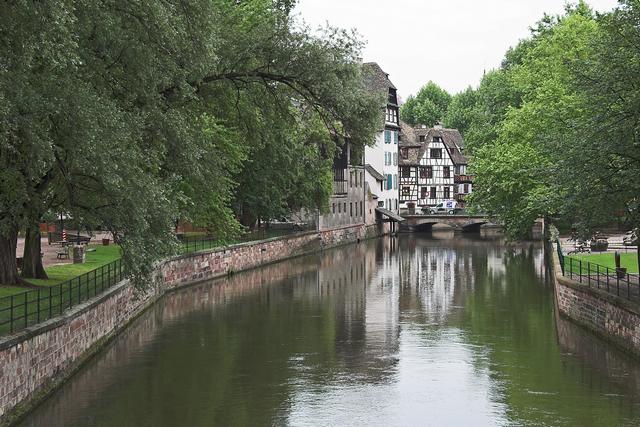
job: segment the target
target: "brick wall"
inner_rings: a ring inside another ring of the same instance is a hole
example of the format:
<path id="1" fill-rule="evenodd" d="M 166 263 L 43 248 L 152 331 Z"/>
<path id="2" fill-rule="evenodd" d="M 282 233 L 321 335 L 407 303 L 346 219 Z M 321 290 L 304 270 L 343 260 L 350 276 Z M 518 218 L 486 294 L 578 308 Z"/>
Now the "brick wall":
<path id="1" fill-rule="evenodd" d="M 166 291 L 198 282 L 224 276 L 231 272 L 245 270 L 331 247 L 377 236 L 376 226 L 357 225 L 327 230 L 310 232 L 236 245 L 221 249 L 180 256 L 159 264 L 153 286 L 144 292 L 137 290 L 128 280 L 120 283 L 95 299 L 73 308 L 62 316 L 24 330 L 13 336 L 0 339 L 0 425 L 7 424 L 36 404 L 50 391 L 54 389 L 90 356 L 99 350 L 108 339 L 116 334 Z"/>
<path id="2" fill-rule="evenodd" d="M 555 294 L 559 312 L 563 315 L 594 332 L 603 338 L 640 357 L 640 306 L 617 296 L 593 288 L 562 276 L 559 259 L 555 250 L 551 250 L 552 256 L 553 271 L 555 279 Z"/>

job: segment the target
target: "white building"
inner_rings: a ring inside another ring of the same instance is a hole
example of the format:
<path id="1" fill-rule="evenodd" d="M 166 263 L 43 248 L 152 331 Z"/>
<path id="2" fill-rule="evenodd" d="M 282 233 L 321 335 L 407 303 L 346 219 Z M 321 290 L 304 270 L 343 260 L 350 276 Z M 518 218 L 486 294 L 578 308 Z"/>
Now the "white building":
<path id="1" fill-rule="evenodd" d="M 461 134 L 456 129 L 447 129 L 437 126 L 430 128 L 419 126 L 413 128 L 402 122 L 402 141 L 399 148 L 400 180 L 400 189 L 399 193 L 401 209 L 421 208 L 438 204 L 446 200 L 456 199 L 463 204 L 465 195 L 471 192 L 471 177 L 466 174 L 467 158 L 461 153 L 464 146 Z"/>
<path id="2" fill-rule="evenodd" d="M 365 63 L 363 73 L 366 87 L 371 91 L 382 95 L 385 99 L 384 114 L 381 114 L 380 128 L 375 140 L 375 145 L 365 148 L 364 160 L 366 173 L 366 181 L 372 197 L 377 200 L 377 206 L 395 213 L 399 212 L 398 171 L 398 145 L 400 136 L 399 108 L 396 88 L 390 80 L 388 74 L 383 71 L 377 63 Z"/>

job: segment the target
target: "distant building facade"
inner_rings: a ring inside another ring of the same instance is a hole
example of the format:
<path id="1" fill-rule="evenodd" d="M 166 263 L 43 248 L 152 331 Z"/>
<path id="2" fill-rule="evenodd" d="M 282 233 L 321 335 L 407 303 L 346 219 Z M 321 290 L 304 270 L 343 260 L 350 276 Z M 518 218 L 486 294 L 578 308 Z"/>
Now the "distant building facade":
<path id="1" fill-rule="evenodd" d="M 464 144 L 463 139 L 459 131 L 455 129 L 448 129 L 438 126 L 431 128 L 424 126 L 412 127 L 405 123 L 401 123 L 402 127 L 401 141 L 399 145 L 399 168 L 400 176 L 399 188 L 400 208 L 406 210 L 419 209 L 430 206 L 434 206 L 447 200 L 457 200 L 463 207 L 466 195 L 472 192 L 472 177 L 468 175 L 466 170 L 468 161 L 463 154 Z"/>
<path id="2" fill-rule="evenodd" d="M 360 166 L 352 165 L 350 145 L 347 140 L 343 146 L 340 154 L 334 159 L 333 172 L 333 192 L 330 200 L 328 213 L 318 213 L 317 228 L 321 230 L 350 225 L 363 224 L 365 220 L 366 205 L 365 200 L 365 174 L 364 167 Z"/>
<path id="3" fill-rule="evenodd" d="M 377 202 L 377 206 L 395 213 L 399 212 L 398 147 L 400 136 L 399 105 L 396 86 L 389 80 L 389 75 L 383 71 L 377 63 L 364 63 L 363 68 L 363 74 L 366 87 L 372 92 L 384 96 L 385 101 L 380 120 L 380 127 L 375 139 L 375 144 L 370 147 L 365 147 L 364 160 L 366 181 L 368 184 L 370 195 Z"/>

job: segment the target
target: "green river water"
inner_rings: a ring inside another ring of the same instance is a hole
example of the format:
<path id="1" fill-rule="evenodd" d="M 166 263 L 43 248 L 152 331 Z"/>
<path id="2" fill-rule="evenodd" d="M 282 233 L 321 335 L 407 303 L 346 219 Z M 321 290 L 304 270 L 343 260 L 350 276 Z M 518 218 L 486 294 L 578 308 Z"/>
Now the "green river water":
<path id="1" fill-rule="evenodd" d="M 557 315 L 541 242 L 506 245 L 498 238 L 467 237 L 437 232 L 430 236 L 410 235 L 364 242 L 238 274 L 228 279 L 197 285 L 169 294 L 134 323 L 39 407 L 21 421 L 20 426 L 230 426 L 234 425 L 423 426 L 539 425 L 543 426 L 640 425 L 640 363 Z"/>

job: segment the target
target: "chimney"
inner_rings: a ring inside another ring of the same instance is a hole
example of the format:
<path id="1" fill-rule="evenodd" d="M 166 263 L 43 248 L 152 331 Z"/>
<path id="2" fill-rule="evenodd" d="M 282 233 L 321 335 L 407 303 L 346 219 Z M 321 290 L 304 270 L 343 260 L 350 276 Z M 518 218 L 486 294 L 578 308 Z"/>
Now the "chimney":
<path id="1" fill-rule="evenodd" d="M 434 129 L 438 130 L 442 130 L 443 128 L 440 122 L 436 122 L 434 126 Z"/>

